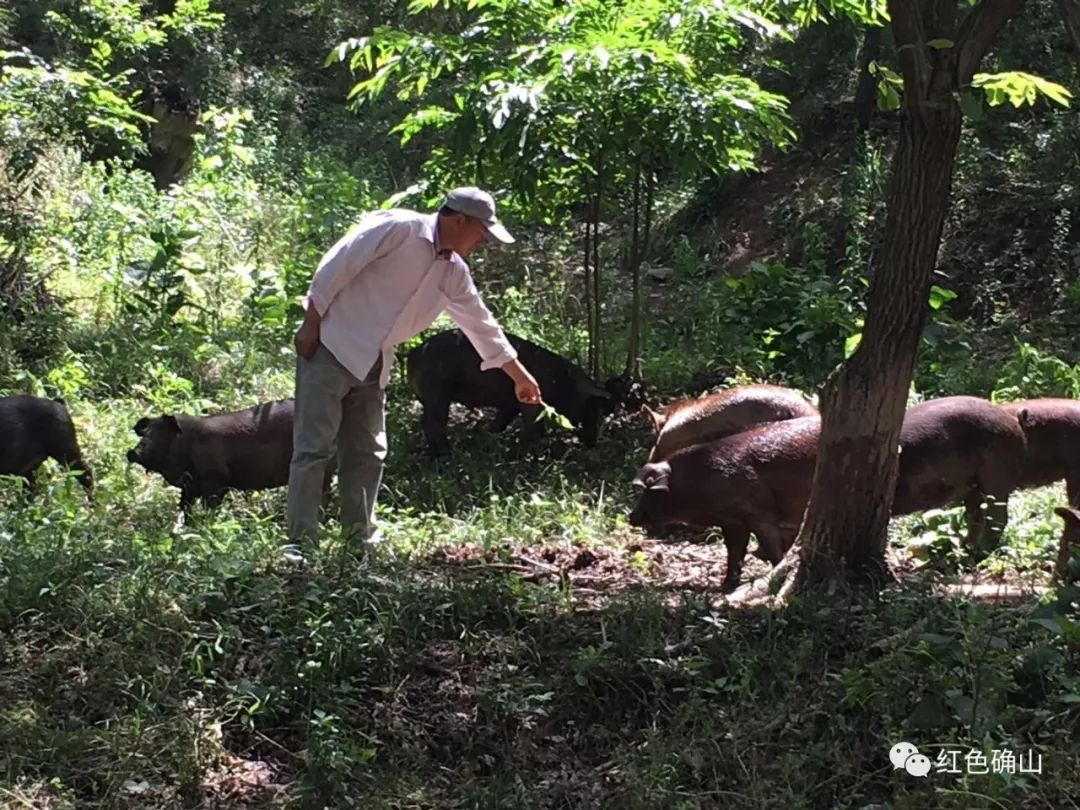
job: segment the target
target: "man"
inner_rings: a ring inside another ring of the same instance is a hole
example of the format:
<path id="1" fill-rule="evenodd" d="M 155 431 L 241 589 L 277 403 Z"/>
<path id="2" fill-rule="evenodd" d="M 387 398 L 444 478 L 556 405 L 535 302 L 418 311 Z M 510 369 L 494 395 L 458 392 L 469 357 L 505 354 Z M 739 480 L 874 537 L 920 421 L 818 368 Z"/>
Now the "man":
<path id="1" fill-rule="evenodd" d="M 290 544 L 315 543 L 325 469 L 336 451 L 342 522 L 348 536 L 367 541 L 374 532 L 374 509 L 387 449 L 384 406 L 394 347 L 425 329 L 445 310 L 466 334 L 482 358 L 481 369 L 500 368 L 513 379 L 518 400 L 532 405 L 542 401 L 537 381 L 517 360 L 517 355 L 479 295 L 464 259 L 486 236 L 507 244 L 515 240 L 497 219 L 492 196 L 474 186 L 451 190 L 437 214 L 426 215 L 404 209 L 370 212 L 323 256 L 304 299 L 305 317 L 294 339 L 298 355 L 295 394 L 294 446 L 288 485 L 287 519 Z M 291 547 L 287 555 L 297 555 L 300 549 Z"/>

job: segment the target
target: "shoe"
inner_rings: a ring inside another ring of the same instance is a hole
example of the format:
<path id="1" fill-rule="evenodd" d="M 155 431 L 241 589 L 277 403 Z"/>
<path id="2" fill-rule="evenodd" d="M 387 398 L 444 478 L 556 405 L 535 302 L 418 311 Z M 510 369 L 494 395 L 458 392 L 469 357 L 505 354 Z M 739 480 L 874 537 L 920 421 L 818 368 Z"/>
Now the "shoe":
<path id="1" fill-rule="evenodd" d="M 285 564 L 297 566 L 302 566 L 307 563 L 307 559 L 299 545 L 295 544 L 286 544 L 281 547 L 281 559 Z"/>

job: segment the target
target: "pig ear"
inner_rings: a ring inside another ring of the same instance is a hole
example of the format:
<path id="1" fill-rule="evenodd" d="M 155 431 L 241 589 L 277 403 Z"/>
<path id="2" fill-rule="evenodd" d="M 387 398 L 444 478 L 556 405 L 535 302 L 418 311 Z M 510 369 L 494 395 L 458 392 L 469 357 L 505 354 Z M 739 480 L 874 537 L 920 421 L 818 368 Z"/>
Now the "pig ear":
<path id="1" fill-rule="evenodd" d="M 641 470 L 632 483 L 635 489 L 641 491 L 650 490 L 648 491 L 668 492 L 670 467 L 665 463 L 654 465 L 649 465 Z"/>
<path id="2" fill-rule="evenodd" d="M 143 417 L 138 420 L 134 426 L 133 430 L 138 436 L 142 436 L 151 421 L 149 417 Z"/>
<path id="3" fill-rule="evenodd" d="M 653 422 L 654 430 L 658 435 L 666 423 L 667 419 L 667 416 L 651 409 L 647 404 L 643 404 L 641 408 L 641 412 L 647 414 Z"/>
<path id="4" fill-rule="evenodd" d="M 172 431 L 178 434 L 181 432 L 181 428 L 175 415 L 170 414 L 161 417 L 164 424 Z"/>

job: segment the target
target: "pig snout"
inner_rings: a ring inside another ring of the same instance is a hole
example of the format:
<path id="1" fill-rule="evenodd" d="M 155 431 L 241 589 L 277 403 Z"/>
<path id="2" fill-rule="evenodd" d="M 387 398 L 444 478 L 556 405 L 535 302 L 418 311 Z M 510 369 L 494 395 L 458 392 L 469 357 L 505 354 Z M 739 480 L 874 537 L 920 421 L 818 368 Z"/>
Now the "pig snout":
<path id="1" fill-rule="evenodd" d="M 658 531 L 663 528 L 666 521 L 658 520 L 658 514 L 663 511 L 656 492 L 650 492 L 640 479 L 635 479 L 633 485 L 635 492 L 639 493 L 637 501 L 627 518 L 631 526 L 649 531 Z"/>
<path id="2" fill-rule="evenodd" d="M 628 522 L 632 527 L 641 529 L 650 534 L 662 532 L 667 528 L 672 521 L 656 514 L 649 504 L 640 503 L 629 513 Z"/>

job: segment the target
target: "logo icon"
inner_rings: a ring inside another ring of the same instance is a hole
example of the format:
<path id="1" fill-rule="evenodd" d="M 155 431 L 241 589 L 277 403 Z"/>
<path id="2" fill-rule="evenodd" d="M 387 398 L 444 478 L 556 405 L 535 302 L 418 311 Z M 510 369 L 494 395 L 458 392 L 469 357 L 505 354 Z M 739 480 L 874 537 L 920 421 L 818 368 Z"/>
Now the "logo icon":
<path id="1" fill-rule="evenodd" d="M 908 742 L 899 742 L 892 746 L 889 753 L 890 760 L 895 769 L 904 769 L 911 775 L 917 777 L 925 777 L 931 769 L 931 762 L 929 758 L 919 753 L 916 746 Z"/>

